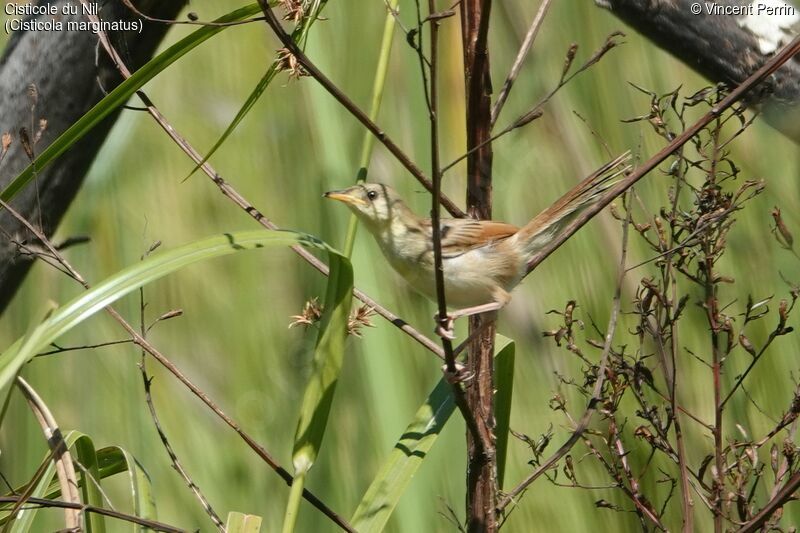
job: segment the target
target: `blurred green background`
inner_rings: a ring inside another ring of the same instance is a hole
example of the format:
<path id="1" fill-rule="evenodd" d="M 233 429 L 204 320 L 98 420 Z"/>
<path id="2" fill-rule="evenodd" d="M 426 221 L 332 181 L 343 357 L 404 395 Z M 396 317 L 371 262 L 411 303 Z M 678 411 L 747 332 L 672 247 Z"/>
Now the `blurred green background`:
<path id="1" fill-rule="evenodd" d="M 180 307 L 186 315 L 156 326 L 149 338 L 253 436 L 289 467 L 293 433 L 314 339 L 313 332 L 286 326 L 308 298 L 322 295 L 323 279 L 289 250 L 237 255 L 190 268 L 146 288 L 148 319 Z M 630 148 L 645 157 L 663 145 L 646 123 L 624 124 L 620 120 L 648 113 L 649 100 L 628 82 L 662 93 L 682 86 L 687 96 L 708 83 L 589 1 L 554 3 L 498 124 L 504 126 L 533 105 L 557 83 L 569 43 L 578 42 L 578 65 L 617 28 L 627 32 L 625 43 L 559 93 L 545 108 L 545 117 L 495 143 L 494 218 L 521 225 L 607 159 L 603 148 L 575 111 L 618 153 Z M 86 234 L 92 243 L 69 250 L 68 257 L 87 280 L 96 282 L 138 260 L 155 239 L 170 248 L 217 232 L 257 228 L 252 219 L 225 199 L 201 173 L 182 183 L 192 164 L 145 113 L 124 111 L 55 238 Z M 349 214 L 341 205 L 321 200 L 322 192 L 354 181 L 363 128 L 310 78 L 289 81 L 282 74 L 211 162 L 224 178 L 280 226 L 310 232 L 341 248 Z M 322 452 L 307 485 L 341 515 L 349 518 L 381 462 L 440 376 L 440 361 L 377 317 L 362 339 L 351 339 Z M 517 363 L 511 427 L 535 438 L 553 424 L 556 448 L 569 433 L 565 419 L 547 408 L 553 392 L 563 393 L 574 413 L 581 413 L 584 401 L 558 383 L 555 372 L 580 378 L 580 363 L 540 335 L 558 325 L 558 317 L 544 314 L 576 298 L 579 317 L 605 327 L 611 304 L 622 230 L 605 212 L 528 277 L 500 317 L 499 332 L 517 341 Z M 120 445 L 138 457 L 152 477 L 161 520 L 190 529 L 210 530 L 212 525 L 170 465 L 145 407 L 136 349 L 113 347 L 36 359 L 24 374 L 49 404 L 61 426 L 91 434 L 97 446 Z M 176 453 L 220 514 L 236 510 L 264 516 L 264 532 L 280 527 L 288 487 L 174 379 L 151 362 L 155 404 Z M 759 121 L 730 146 L 744 178 L 765 178 L 768 189 L 739 213 L 721 269 L 737 281 L 720 296 L 723 303 L 788 293 L 778 273 L 798 282 L 798 262 L 770 236 L 770 208 L 779 205 L 790 228 L 798 229 L 800 150 Z M 181 134 L 203 152 L 215 142 L 272 59 L 278 43 L 259 22 L 226 30 L 181 60 L 144 89 Z M 311 32 L 307 53 L 360 107 L 367 109 L 385 12 L 384 1 L 333 0 Z M 465 448 L 463 422 L 455 415 L 408 489 L 390 523 L 388 531 L 451 531 L 455 529 L 442 515 L 448 506 L 464 517 Z M 617 492 L 554 488 L 543 479 L 534 484 L 508 519 L 507 531 L 640 531 L 636 515 L 593 508 L 600 498 L 631 508 Z M 379 123 L 425 170 L 429 168 L 428 129 L 417 59 L 398 31 Z M 433 304 L 410 292 L 390 270 L 364 231 L 358 236 L 354 258 L 356 285 L 424 332 L 432 329 Z M 458 17 L 443 21 L 441 86 L 442 160 L 448 162 L 465 150 L 463 74 Z M 7 346 L 39 318 L 45 301 L 65 302 L 81 289 L 41 263 L 36 265 L 0 323 L 0 346 Z M 47 449 L 39 428 L 18 396 L 0 432 L 0 469 L 15 485 L 29 479 Z M 798 337 L 783 337 L 746 382 L 750 395 L 775 420 L 790 403 L 798 368 Z M 491 28 L 492 72 L 496 91 L 500 87 L 538 5 L 521 1 L 495 2 Z M 429 197 L 379 144 L 372 159 L 369 178 L 396 186 L 420 214 L 428 211 Z M 713 420 L 710 370 L 687 356 L 681 369 L 683 403 L 707 421 Z M 742 398 L 734 401 L 726 420 L 726 438 L 739 438 L 734 422 L 757 436 L 774 424 Z M 78 345 L 124 338 L 119 326 L 100 313 L 60 343 Z M 702 309 L 690 304 L 680 343 L 703 357 L 709 346 Z M 637 187 L 652 212 L 665 203 L 669 179 L 655 171 Z M 512 438 L 506 483 L 510 488 L 529 471 L 527 446 Z M 190 7 L 206 21 L 242 5 L 228 0 L 195 0 Z M 298 531 L 333 531 L 336 527 L 304 502 Z M 687 445 L 690 459 L 697 466 L 713 444 L 694 425 Z M 447 173 L 444 191 L 464 205 L 463 165 Z M 578 466 L 579 478 L 590 485 L 609 483 L 589 459 Z M 631 287 L 654 270 L 647 265 L 630 272 L 623 301 L 630 309 Z M 116 307 L 134 323 L 138 316 L 138 297 L 128 297 Z M 649 253 L 633 235 L 629 264 L 648 259 Z M 399 14 L 406 27 L 414 26 L 414 3 L 402 0 Z M 641 468 L 649 450 L 631 438 L 632 460 Z M 727 383 L 747 362 L 742 351 L 727 370 Z M 642 482 L 658 496 L 666 495 L 653 472 Z M 697 503 L 698 532 L 710 528 L 709 514 Z M 783 525 L 800 523 L 800 511 L 788 505 Z M 666 523 L 674 529 L 680 528 L 678 497 Z M 167 46 L 192 30 L 180 25 L 168 33 Z M 747 333 L 760 343 L 773 320 Z M 60 515 L 53 513 L 41 530 L 58 527 Z M 122 493 L 122 482 L 111 482 L 111 496 Z M 628 432 L 640 423 L 631 410 Z M 698 297 L 701 293 L 684 283 L 681 288 Z"/>

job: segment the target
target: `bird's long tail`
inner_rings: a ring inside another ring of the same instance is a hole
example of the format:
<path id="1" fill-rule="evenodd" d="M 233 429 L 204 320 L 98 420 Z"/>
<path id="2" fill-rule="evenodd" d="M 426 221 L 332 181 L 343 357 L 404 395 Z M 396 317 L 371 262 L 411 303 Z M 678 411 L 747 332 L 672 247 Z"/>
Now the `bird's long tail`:
<path id="1" fill-rule="evenodd" d="M 574 187 L 549 207 L 539 214 L 517 232 L 512 238 L 518 241 L 526 257 L 533 255 L 575 217 L 587 207 L 599 200 L 605 191 L 617 183 L 616 178 L 626 173 L 632 168 L 630 164 L 631 154 L 629 150 L 600 168 Z"/>

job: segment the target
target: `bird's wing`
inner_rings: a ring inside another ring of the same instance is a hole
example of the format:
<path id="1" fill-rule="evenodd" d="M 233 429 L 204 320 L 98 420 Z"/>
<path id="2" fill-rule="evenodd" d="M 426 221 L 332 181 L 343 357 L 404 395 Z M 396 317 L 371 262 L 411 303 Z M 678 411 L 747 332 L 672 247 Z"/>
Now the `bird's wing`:
<path id="1" fill-rule="evenodd" d="M 444 257 L 454 257 L 476 248 L 510 237 L 520 229 L 516 226 L 502 222 L 467 219 L 441 219 L 441 228 L 442 250 Z M 432 233 L 430 221 L 426 219 L 427 230 Z"/>

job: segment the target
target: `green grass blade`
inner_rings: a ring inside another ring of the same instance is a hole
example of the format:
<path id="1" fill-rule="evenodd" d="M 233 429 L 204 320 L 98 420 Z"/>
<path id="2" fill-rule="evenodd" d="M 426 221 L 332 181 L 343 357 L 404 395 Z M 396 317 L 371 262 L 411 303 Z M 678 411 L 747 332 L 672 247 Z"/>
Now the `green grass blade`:
<path id="1" fill-rule="evenodd" d="M 129 78 L 114 89 L 47 147 L 32 163 L 10 182 L 0 194 L 0 198 L 7 203 L 34 177 L 34 171 L 40 171 L 62 154 L 84 136 L 102 120 L 128 100 L 137 90 L 188 52 L 228 26 L 204 26 L 168 48 L 139 69 Z M 214 22 L 231 22 L 245 19 L 260 12 L 258 5 L 254 3 L 236 10 L 219 18 Z"/>
<path id="2" fill-rule="evenodd" d="M 381 467 L 356 510 L 350 522 L 357 531 L 365 533 L 382 531 L 411 479 L 432 447 L 441 431 L 453 412 L 455 407 L 450 385 L 442 378 L 416 413 L 413 420 L 408 426 Z"/>
<path id="3" fill-rule="evenodd" d="M 496 445 L 497 480 L 499 489 L 503 488 L 508 445 L 511 407 L 513 389 L 515 358 L 515 343 L 508 339 L 501 340 L 499 335 L 496 340 L 495 379 L 496 392 L 495 397 L 495 409 L 496 425 L 495 429 Z"/>
<path id="4" fill-rule="evenodd" d="M 295 476 L 286 510 L 284 522 L 284 532 L 292 531 L 297 516 L 305 475 L 316 460 L 325 432 L 335 389 L 343 362 L 349 315 L 352 300 L 353 278 L 352 268 L 348 260 L 342 256 L 331 254 L 330 271 L 324 306 L 324 312 L 315 348 L 312 371 L 305 390 L 296 432 L 292 459 L 295 472 Z"/>
<path id="5" fill-rule="evenodd" d="M 111 446 L 97 450 L 97 456 L 99 479 L 103 479 L 124 472 L 128 472 L 128 487 L 134 516 L 157 521 L 157 513 L 155 501 L 152 490 L 152 484 L 149 476 L 137 459 L 124 449 L 117 446 Z M 143 526 L 132 523 L 133 533 L 143 533 L 151 530 Z"/>
<path id="6" fill-rule="evenodd" d="M 74 443 L 74 458 L 82 468 L 75 468 L 79 475 L 82 503 L 98 507 L 105 507 L 105 502 L 99 485 L 100 481 L 100 474 L 97 454 L 92 439 L 87 435 L 81 434 Z M 106 531 L 104 516 L 94 513 L 86 513 L 85 518 L 85 532 L 90 533 L 102 533 Z"/>
<path id="7" fill-rule="evenodd" d="M 299 244 L 327 250 L 331 259 L 331 280 L 328 284 L 341 292 L 347 284 L 342 280 L 346 275 L 343 271 L 349 272 L 350 279 L 349 286 L 352 287 L 352 270 L 346 259 L 317 238 L 298 232 L 284 231 L 257 230 L 211 237 L 154 255 L 119 272 L 61 307 L 32 331 L 29 335 L 18 340 L 0 356 L 0 391 L 9 384 L 21 367 L 35 355 L 60 336 L 105 307 L 134 290 L 191 264 L 238 251 Z M 335 339 L 323 339 L 325 346 L 333 341 L 340 342 L 337 335 Z M 337 280 L 334 276 L 335 271 L 341 279 Z M 349 298 L 344 298 L 347 303 L 349 313 Z M 340 313 L 335 315 L 340 321 Z M 323 328 L 322 333 L 328 330 Z"/>
<path id="8" fill-rule="evenodd" d="M 234 512 L 229 512 L 227 519 L 225 529 L 228 533 L 259 533 L 261 527 L 262 519 L 260 516 Z"/>
<path id="9" fill-rule="evenodd" d="M 101 471 L 111 471 L 122 466 L 128 473 L 128 483 L 134 514 L 141 518 L 157 520 L 158 516 L 155 499 L 152 488 L 152 484 L 149 476 L 137 459 L 124 449 L 117 447 L 109 447 L 100 451 L 105 453 L 100 456 Z M 143 526 L 132 524 L 134 533 L 144 533 L 151 530 Z"/>
<path id="10" fill-rule="evenodd" d="M 353 284 L 353 273 L 349 262 L 342 256 L 333 256 L 330 265 L 330 272 L 324 307 L 325 311 L 316 343 L 312 371 L 305 393 L 295 436 L 295 444 L 293 452 L 293 463 L 296 472 L 306 472 L 314 462 L 323 437 L 333 395 L 343 360 Z"/>

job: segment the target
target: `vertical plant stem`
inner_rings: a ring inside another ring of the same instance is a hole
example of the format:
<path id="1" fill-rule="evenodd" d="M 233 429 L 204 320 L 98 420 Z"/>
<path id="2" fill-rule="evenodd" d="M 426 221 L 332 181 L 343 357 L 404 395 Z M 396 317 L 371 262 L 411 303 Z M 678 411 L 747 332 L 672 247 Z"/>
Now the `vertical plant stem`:
<path id="1" fill-rule="evenodd" d="M 669 369 L 664 365 L 668 396 L 670 402 L 672 423 L 674 430 L 679 469 L 681 496 L 682 533 L 690 533 L 694 532 L 693 521 L 693 502 L 680 412 L 678 406 L 678 368 L 677 364 L 679 347 L 679 329 L 677 320 L 673 319 L 675 311 L 674 307 L 678 300 L 678 283 L 673 268 L 673 258 L 675 246 L 675 232 L 670 222 L 668 252 L 665 258 L 664 266 L 661 270 L 664 293 L 670 292 L 669 304 L 666 310 L 669 344 Z M 678 206 L 684 177 L 682 169 L 675 184 L 671 207 L 671 220 L 677 220 Z M 681 161 L 683 155 L 683 147 L 675 153 Z M 663 324 L 664 317 L 659 315 L 656 320 L 656 324 Z M 659 325 L 659 337 L 664 344 Z M 660 305 L 657 313 L 663 312 Z M 667 359 L 665 354 L 663 358 L 666 364 Z"/>
<path id="2" fill-rule="evenodd" d="M 292 533 L 295 527 L 300 503 L 302 497 L 304 485 L 305 471 L 301 471 L 293 479 L 287 504 L 282 529 L 282 533 Z"/>
<path id="3" fill-rule="evenodd" d="M 705 271 L 705 288 L 706 308 L 711 335 L 712 365 L 714 405 L 714 454 L 716 473 L 714 477 L 714 527 L 715 533 L 723 533 L 724 460 L 723 451 L 723 406 L 721 392 L 721 378 L 723 359 L 722 354 L 720 328 L 720 315 L 717 298 L 714 266 L 715 261 L 712 238 L 710 235 L 704 239 Z M 713 132 L 713 153 L 710 160 L 711 166 L 708 177 L 709 185 L 714 186 L 717 168 L 720 130 L 722 125 L 718 117 Z"/>
<path id="4" fill-rule="evenodd" d="M 378 61 L 372 91 L 372 98 L 368 116 L 371 121 L 376 122 L 383 95 L 396 22 L 393 13 L 397 7 L 399 0 L 387 0 L 387 10 Z M 365 130 L 363 139 L 358 171 L 356 177 L 356 183 L 362 183 L 366 181 L 370 159 L 374 145 L 375 137 L 369 130 Z M 357 231 L 357 218 L 351 214 L 344 247 L 344 253 L 347 257 L 351 256 Z"/>
<path id="5" fill-rule="evenodd" d="M 467 391 L 467 403 L 476 420 L 479 435 L 467 434 L 468 462 L 466 505 L 467 509 L 467 531 L 472 532 L 493 532 L 498 530 L 496 507 L 497 494 L 494 403 L 494 375 L 493 360 L 495 327 L 493 314 L 470 317 L 470 331 L 486 327 L 470 344 L 467 361 L 467 372 L 474 376 L 474 381 Z M 467 205 L 469 216 L 481 219 L 491 219 L 492 194 L 492 149 L 490 140 L 491 132 L 491 85 L 487 39 L 491 0 L 466 0 L 461 3 L 461 19 L 467 108 L 466 112 L 467 150 L 481 146 L 467 157 Z"/>

